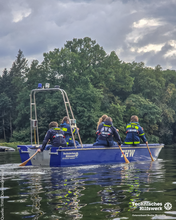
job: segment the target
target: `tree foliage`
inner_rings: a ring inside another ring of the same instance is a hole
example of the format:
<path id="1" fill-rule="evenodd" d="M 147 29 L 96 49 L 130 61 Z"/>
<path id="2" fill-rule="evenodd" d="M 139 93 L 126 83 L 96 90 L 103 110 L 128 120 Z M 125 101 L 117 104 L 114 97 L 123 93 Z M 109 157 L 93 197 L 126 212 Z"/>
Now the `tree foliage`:
<path id="1" fill-rule="evenodd" d="M 91 143 L 95 141 L 95 132 L 98 119 L 104 114 L 112 117 L 114 126 L 119 129 L 123 141 L 125 137 L 125 128 L 127 123 L 129 123 L 131 115 L 138 115 L 140 124 L 143 128 L 149 142 L 153 142 L 176 143 L 176 117 L 175 113 L 176 109 L 176 72 L 173 70 L 163 70 L 159 64 L 154 68 L 147 67 L 142 63 L 126 63 L 120 60 L 114 50 L 108 55 L 104 50 L 95 40 L 86 37 L 82 39 L 74 39 L 71 41 L 67 41 L 63 48 L 56 48 L 52 51 L 43 54 L 44 58 L 40 65 L 38 60 L 33 60 L 29 67 L 28 60 L 24 57 L 23 52 L 19 50 L 15 61 L 14 61 L 10 70 L 5 69 L 0 77 L 0 138 L 16 141 L 29 141 L 30 137 L 29 106 L 29 95 L 31 90 L 37 88 L 37 83 L 50 83 L 50 87 L 58 85 L 67 92 L 72 108 L 74 115 L 77 120 L 77 125 L 80 129 L 80 133 L 83 143 Z M 62 95 L 58 92 L 49 92 L 44 94 L 40 93 L 36 94 L 40 140 L 41 142 L 48 127 L 49 122 L 55 120 L 60 124 L 61 120 L 66 114 Z"/>

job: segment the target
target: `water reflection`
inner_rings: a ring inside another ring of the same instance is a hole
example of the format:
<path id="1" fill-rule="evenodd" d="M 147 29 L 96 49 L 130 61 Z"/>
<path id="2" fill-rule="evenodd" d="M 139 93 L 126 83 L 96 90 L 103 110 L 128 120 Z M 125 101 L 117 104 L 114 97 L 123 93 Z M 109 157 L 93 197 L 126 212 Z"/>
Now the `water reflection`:
<path id="1" fill-rule="evenodd" d="M 85 189 L 79 182 L 81 181 L 76 181 L 76 178 L 78 178 L 80 174 L 76 170 L 68 169 L 70 168 L 65 169 L 61 169 L 55 168 L 57 169 L 51 169 L 50 172 L 50 182 L 48 182 L 47 187 L 45 186 L 46 191 L 46 195 L 48 199 L 49 203 L 48 203 L 52 211 L 54 210 L 57 213 L 63 213 L 67 216 L 68 216 L 72 219 L 82 219 L 82 214 L 78 211 L 84 206 L 80 204 L 79 196 L 80 198 L 81 194 L 82 196 L 81 191 Z"/>
<path id="2" fill-rule="evenodd" d="M 154 163 L 151 162 L 147 163 L 132 163 L 128 165 L 112 166 L 109 174 L 111 175 L 111 182 L 110 182 L 100 190 L 98 194 L 101 196 L 101 203 L 107 206 L 100 211 L 105 212 L 109 212 L 110 214 L 105 216 L 108 218 L 117 218 L 121 212 L 130 212 L 134 211 L 137 207 L 131 204 L 136 203 L 145 200 L 141 195 L 143 193 L 149 192 L 150 189 L 147 187 L 151 182 L 158 181 L 158 178 L 162 179 L 165 172 L 161 172 L 162 170 L 162 164 L 158 162 Z M 160 172 L 154 172 L 158 174 L 157 179 L 153 178 L 152 174 L 155 170 L 160 170 Z M 114 172 L 114 176 L 111 174 Z M 144 188 L 142 187 L 144 184 Z"/>
<path id="3" fill-rule="evenodd" d="M 73 219 L 71 220 L 80 219 L 86 220 L 91 219 L 106 219 L 110 220 L 121 219 L 136 219 L 133 214 L 139 212 L 139 207 L 133 204 L 145 201 L 166 203 L 164 202 L 171 202 L 174 209 L 168 211 L 163 209 L 163 212 L 158 213 L 158 216 L 170 216 L 175 217 L 175 187 L 175 175 L 174 177 L 175 164 L 167 160 L 159 160 L 154 162 L 146 162 L 125 164 L 111 165 L 73 167 L 57 168 L 23 167 L 18 168 L 18 164 L 8 164 L 0 165 L 1 175 L 1 215 L 5 219 L 22 219 L 27 218 L 35 220 L 42 219 Z M 158 219 L 154 216 L 146 219 Z"/>
<path id="4" fill-rule="evenodd" d="M 2 169 L 1 172 L 1 220 L 4 220 L 4 174 Z"/>
<path id="5" fill-rule="evenodd" d="M 40 202 L 42 199 L 42 197 L 40 197 L 40 191 L 42 188 L 41 180 L 41 176 L 38 176 L 36 179 L 36 175 L 31 175 L 31 194 L 30 198 L 32 202 L 32 206 L 31 213 L 35 214 L 34 215 L 34 216 L 33 220 L 37 220 L 41 215 L 43 215 L 44 212 L 41 210 L 41 206 Z"/>

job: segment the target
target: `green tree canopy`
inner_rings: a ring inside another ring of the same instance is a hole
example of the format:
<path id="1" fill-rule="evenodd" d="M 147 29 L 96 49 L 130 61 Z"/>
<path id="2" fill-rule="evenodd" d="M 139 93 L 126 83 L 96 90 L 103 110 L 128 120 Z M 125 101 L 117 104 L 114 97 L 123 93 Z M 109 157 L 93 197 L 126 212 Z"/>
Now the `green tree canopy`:
<path id="1" fill-rule="evenodd" d="M 29 105 L 29 95 L 32 89 L 37 88 L 38 83 L 50 83 L 51 87 L 58 85 L 67 92 L 77 124 L 79 128 L 83 143 L 90 143 L 94 142 L 96 137 L 95 132 L 98 119 L 105 113 L 113 119 L 113 125 L 120 130 L 120 135 L 124 141 L 126 124 L 129 123 L 131 115 L 138 115 L 140 124 L 144 129 L 147 139 L 151 142 L 176 143 L 176 101 L 176 70 L 162 70 L 162 66 L 158 65 L 154 68 L 148 67 L 142 62 L 126 63 L 120 60 L 117 54 L 113 51 L 108 54 L 105 51 L 96 41 L 88 37 L 81 39 L 74 39 L 65 43 L 62 48 L 56 48 L 52 51 L 47 52 L 43 54 L 44 58 L 40 65 L 38 60 L 33 60 L 29 67 L 28 62 L 20 49 L 10 70 L 4 69 L 3 73 L 0 77 L 0 138 L 23 141 L 29 141 L 30 136 Z M 61 119 L 66 115 L 63 100 L 61 94 L 53 92 L 49 92 L 44 94 L 36 94 L 37 106 L 39 125 L 40 141 L 42 140 L 48 128 L 49 122 L 55 120 L 60 124 Z M 11 137 L 13 132 L 13 138 Z"/>

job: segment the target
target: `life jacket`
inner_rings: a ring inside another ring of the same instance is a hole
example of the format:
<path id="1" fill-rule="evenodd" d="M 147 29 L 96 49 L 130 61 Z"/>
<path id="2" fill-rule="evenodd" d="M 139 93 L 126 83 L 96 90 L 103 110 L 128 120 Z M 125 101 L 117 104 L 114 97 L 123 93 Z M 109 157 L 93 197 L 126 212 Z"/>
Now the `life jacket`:
<path id="1" fill-rule="evenodd" d="M 52 132 L 52 136 L 51 140 L 52 144 L 56 145 L 61 144 L 65 144 L 66 143 L 64 133 L 61 128 L 57 127 L 53 127 L 55 128 L 51 128 Z"/>
<path id="2" fill-rule="evenodd" d="M 71 136 L 72 137 L 70 126 L 70 125 L 64 122 L 64 123 L 60 125 L 60 126 L 62 130 L 63 132 L 64 130 L 64 135 L 67 136 Z M 76 132 L 76 128 L 72 128 L 72 133 L 74 134 Z"/>
<path id="3" fill-rule="evenodd" d="M 103 124 L 103 125 L 99 132 L 101 136 L 107 138 L 113 133 L 111 127 L 111 125 L 109 125 Z"/>
<path id="4" fill-rule="evenodd" d="M 56 138 L 61 137 L 65 138 L 64 133 L 61 128 L 55 128 L 57 127 L 53 128 L 52 129 L 57 132 L 55 133 L 57 134 L 53 135 L 53 139 Z"/>
<path id="5" fill-rule="evenodd" d="M 105 121 L 105 122 L 99 125 L 98 130 L 98 137 L 96 141 L 97 145 L 101 144 L 102 145 L 109 146 L 113 146 L 114 144 L 113 136 L 115 136 L 115 139 L 121 143 L 120 137 L 119 136 L 117 132 L 115 126 L 114 128 L 111 121 Z"/>
<path id="6" fill-rule="evenodd" d="M 139 125 L 138 127 L 137 123 L 132 122 L 126 126 L 126 133 L 131 132 L 138 133 L 139 135 Z"/>
<path id="7" fill-rule="evenodd" d="M 140 137 L 142 138 L 145 143 L 145 141 L 146 139 L 143 131 L 138 122 L 130 122 L 126 127 L 126 133 L 127 135 L 125 139 L 124 144 L 133 145 L 139 145 L 140 143 Z"/>

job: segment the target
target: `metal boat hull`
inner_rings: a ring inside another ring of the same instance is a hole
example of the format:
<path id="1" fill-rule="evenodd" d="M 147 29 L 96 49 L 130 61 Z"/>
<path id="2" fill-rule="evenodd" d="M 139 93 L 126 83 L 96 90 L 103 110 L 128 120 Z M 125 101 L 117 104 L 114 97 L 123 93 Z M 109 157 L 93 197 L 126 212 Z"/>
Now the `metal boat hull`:
<path id="1" fill-rule="evenodd" d="M 49 150 L 45 150 L 39 153 L 29 161 L 26 165 L 27 166 L 31 165 L 36 166 L 47 166 L 51 167 L 70 166 L 92 165 L 99 164 L 109 164 L 124 163 L 125 161 L 118 146 L 109 147 L 101 146 L 94 146 L 90 144 L 87 144 L 82 147 L 64 147 L 66 148 L 60 147 L 53 147 Z M 147 161 L 151 160 L 149 152 L 145 144 L 142 144 L 136 147 L 132 146 L 122 145 L 122 149 L 125 155 L 130 162 L 137 161 Z M 23 162 L 30 158 L 34 154 L 38 148 L 30 145 L 19 145 L 18 148 L 20 155 L 22 163 Z M 162 144 L 149 144 L 149 147 L 154 160 L 156 160 L 161 150 L 165 146 Z"/>

